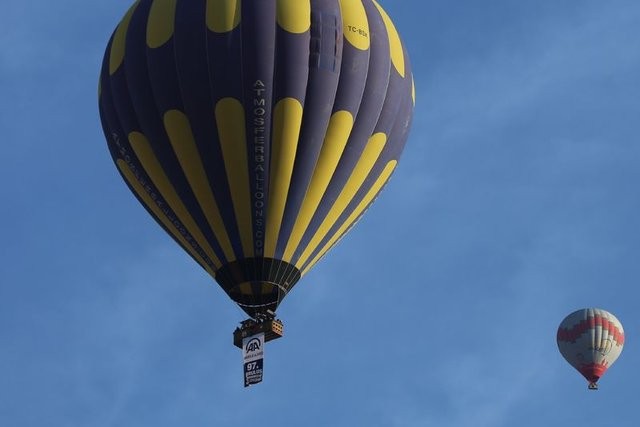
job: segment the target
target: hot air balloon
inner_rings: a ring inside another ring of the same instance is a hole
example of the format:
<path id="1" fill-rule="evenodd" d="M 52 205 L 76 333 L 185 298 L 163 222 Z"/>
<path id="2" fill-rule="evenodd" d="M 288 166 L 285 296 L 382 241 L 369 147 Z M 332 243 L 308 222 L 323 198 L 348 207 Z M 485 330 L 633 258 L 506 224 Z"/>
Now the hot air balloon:
<path id="1" fill-rule="evenodd" d="M 134 3 L 116 28 L 106 48 L 100 76 L 99 108 L 103 129 L 113 161 L 129 189 L 163 229 L 221 286 L 225 293 L 251 317 L 241 330 L 273 318 L 276 309 L 295 284 L 350 230 L 380 193 L 395 169 L 409 131 L 415 99 L 413 79 L 407 54 L 392 21 L 376 0 L 141 0 Z M 268 326 L 273 338 L 282 334 L 281 324 Z"/>
<path id="2" fill-rule="evenodd" d="M 620 355 L 624 344 L 624 331 L 621 323 L 614 315 L 604 310 L 596 308 L 585 308 L 574 312 L 567 316 L 560 324 L 557 334 L 557 341 L 558 347 L 563 357 L 589 381 L 589 389 L 598 389 L 597 382 Z"/>

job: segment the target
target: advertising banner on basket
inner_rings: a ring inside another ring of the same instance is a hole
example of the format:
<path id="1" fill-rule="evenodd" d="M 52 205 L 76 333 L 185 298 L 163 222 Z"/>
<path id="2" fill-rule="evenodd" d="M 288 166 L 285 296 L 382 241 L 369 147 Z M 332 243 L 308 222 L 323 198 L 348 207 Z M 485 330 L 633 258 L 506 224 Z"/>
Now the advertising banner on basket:
<path id="1" fill-rule="evenodd" d="M 260 333 L 258 334 L 244 338 L 242 346 L 243 350 L 244 370 L 244 381 L 245 387 L 262 382 L 263 373 L 264 339 L 264 333 Z"/>

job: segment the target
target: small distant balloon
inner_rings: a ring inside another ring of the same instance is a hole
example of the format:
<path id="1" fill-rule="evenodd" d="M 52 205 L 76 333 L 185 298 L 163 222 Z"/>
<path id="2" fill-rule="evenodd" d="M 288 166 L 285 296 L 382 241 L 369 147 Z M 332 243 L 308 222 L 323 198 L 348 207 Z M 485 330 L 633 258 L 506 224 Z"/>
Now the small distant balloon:
<path id="1" fill-rule="evenodd" d="M 589 389 L 598 389 L 597 382 L 620 355 L 624 345 L 624 331 L 621 323 L 613 314 L 599 308 L 585 308 L 569 314 L 560 324 L 557 334 L 557 342 L 560 352 L 565 359 L 589 381 Z"/>

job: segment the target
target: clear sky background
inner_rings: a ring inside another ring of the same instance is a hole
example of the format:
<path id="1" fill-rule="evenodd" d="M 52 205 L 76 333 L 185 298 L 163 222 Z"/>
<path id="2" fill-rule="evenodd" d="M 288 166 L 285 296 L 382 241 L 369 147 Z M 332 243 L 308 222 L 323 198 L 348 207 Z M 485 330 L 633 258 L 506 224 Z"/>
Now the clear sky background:
<path id="1" fill-rule="evenodd" d="M 110 34 L 129 5 L 129 0 L 3 0 L 0 15 L 0 318 L 0 425 L 9 427 L 224 426 L 512 427 L 592 425 L 626 427 L 638 426 L 640 265 L 640 4 L 637 0 L 531 1 L 423 0 L 381 1 L 401 32 L 411 56 L 418 91 L 414 125 L 398 170 L 372 209 L 342 242 L 297 285 L 278 311 L 285 324 L 285 338 L 267 345 L 264 383 L 243 389 L 241 352 L 231 344 L 233 328 L 245 317 L 212 280 L 155 224 L 125 187 L 110 159 L 97 112 L 97 82 L 101 59 Z M 556 328 L 566 314 L 591 305 L 614 312 L 626 328 L 627 342 L 620 359 L 601 381 L 599 392 L 588 392 L 586 381 L 561 358 L 555 343 Z"/>

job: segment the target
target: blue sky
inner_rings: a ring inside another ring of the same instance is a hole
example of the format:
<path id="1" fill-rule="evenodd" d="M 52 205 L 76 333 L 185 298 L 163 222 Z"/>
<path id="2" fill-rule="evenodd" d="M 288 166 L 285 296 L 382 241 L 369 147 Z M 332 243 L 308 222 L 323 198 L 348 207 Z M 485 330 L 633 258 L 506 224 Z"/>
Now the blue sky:
<path id="1" fill-rule="evenodd" d="M 265 382 L 244 390 L 240 350 L 231 345 L 231 331 L 244 316 L 209 277 L 160 230 L 125 187 L 111 161 L 100 126 L 96 98 L 99 65 L 109 35 L 128 6 L 129 1 L 25 0 L 3 4 L 0 20 L 0 124 L 3 166 L 0 170 L 0 222 L 3 233 L 0 262 L 0 426 L 245 426 L 313 426 L 482 427 L 598 424 L 625 427 L 637 426 L 638 342 L 640 261 L 640 138 L 640 3 L 634 1 L 529 2 L 457 0 L 382 2 L 399 29 L 411 54 L 417 89 L 414 126 L 398 170 L 378 201 L 346 238 L 300 282 L 279 310 L 287 335 L 266 347 Z M 556 327 L 566 314 L 589 305 L 612 311 L 624 324 L 628 342 L 619 360 L 603 379 L 599 392 L 588 392 L 585 381 L 560 357 L 555 342 Z"/>

